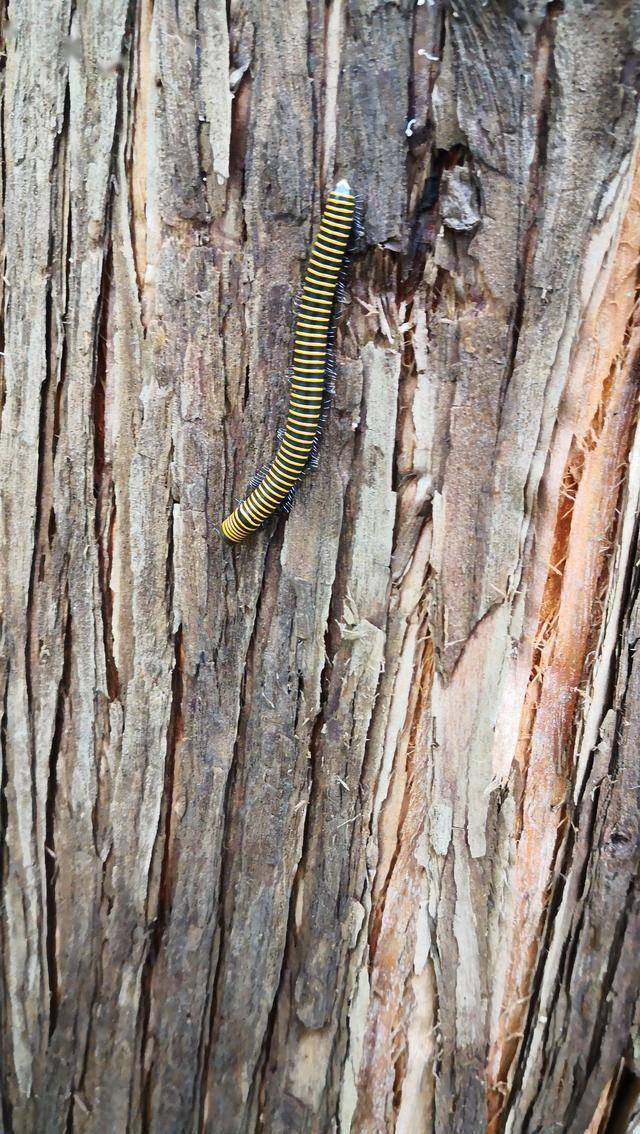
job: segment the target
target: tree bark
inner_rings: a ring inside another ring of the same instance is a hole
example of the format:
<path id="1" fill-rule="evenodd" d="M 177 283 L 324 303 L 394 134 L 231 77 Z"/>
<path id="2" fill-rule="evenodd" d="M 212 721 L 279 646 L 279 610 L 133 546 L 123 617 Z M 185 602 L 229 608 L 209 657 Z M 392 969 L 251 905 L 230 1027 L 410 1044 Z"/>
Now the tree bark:
<path id="1" fill-rule="evenodd" d="M 13 0 L 2 5 L 2 174 L 1 593 L 0 1030 L 2 1129 L 9 1132 L 333 1132 L 595 1134 L 638 1128 L 639 1030 L 640 566 L 637 559 L 640 459 L 636 414 L 640 367 L 639 6 L 629 0 L 454 0 L 292 0 L 284 5 L 232 0 Z M 344 175 L 366 201 L 365 246 L 355 262 L 337 340 L 338 382 L 317 471 L 306 479 L 290 516 L 234 550 L 222 545 L 215 528 L 271 453 L 286 405 L 293 300 L 326 191 Z"/>

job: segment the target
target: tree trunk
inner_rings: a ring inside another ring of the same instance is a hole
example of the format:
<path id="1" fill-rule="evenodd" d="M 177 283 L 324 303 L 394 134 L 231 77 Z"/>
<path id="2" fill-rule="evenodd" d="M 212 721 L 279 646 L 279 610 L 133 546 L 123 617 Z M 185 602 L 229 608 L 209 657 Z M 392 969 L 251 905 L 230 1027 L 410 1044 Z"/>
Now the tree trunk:
<path id="1" fill-rule="evenodd" d="M 1 435 L 2 716 L 0 1041 L 3 1130 L 8 1133 L 328 1132 L 609 1134 L 638 1127 L 640 931 L 639 915 L 640 565 L 635 554 L 640 496 L 638 263 L 640 258 L 639 5 L 621 0 L 454 0 L 290 0 L 12 0 L 2 6 L 3 369 Z M 366 233 L 338 330 L 338 384 L 316 472 L 305 480 L 291 515 L 232 550 L 215 529 L 272 449 L 286 406 L 293 300 L 326 191 L 344 175 L 366 201 Z"/>

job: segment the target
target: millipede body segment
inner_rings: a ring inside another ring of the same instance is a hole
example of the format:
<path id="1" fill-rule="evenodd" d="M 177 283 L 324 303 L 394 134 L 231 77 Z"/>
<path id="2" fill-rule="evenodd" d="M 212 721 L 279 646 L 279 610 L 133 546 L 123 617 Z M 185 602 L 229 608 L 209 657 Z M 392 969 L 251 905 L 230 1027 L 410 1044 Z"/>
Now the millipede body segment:
<path id="1" fill-rule="evenodd" d="M 221 533 L 226 541 L 236 544 L 264 525 L 275 512 L 289 509 L 297 484 L 307 467 L 314 463 L 323 416 L 332 391 L 334 321 L 343 286 L 352 241 L 359 228 L 359 211 L 356 199 L 346 181 L 340 181 L 329 197 L 309 259 L 295 321 L 293 362 L 289 403 L 285 426 L 272 462 L 255 477 L 245 498 L 222 522 Z"/>

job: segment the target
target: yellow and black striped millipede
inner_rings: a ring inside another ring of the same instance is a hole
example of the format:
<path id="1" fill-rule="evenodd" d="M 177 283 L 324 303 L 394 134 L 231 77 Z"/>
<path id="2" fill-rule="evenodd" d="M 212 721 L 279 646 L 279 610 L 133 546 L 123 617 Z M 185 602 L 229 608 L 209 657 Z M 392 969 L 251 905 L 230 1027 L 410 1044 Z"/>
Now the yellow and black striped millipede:
<path id="1" fill-rule="evenodd" d="M 221 534 L 227 542 L 238 543 L 260 528 L 277 512 L 289 510 L 297 484 L 307 467 L 314 464 L 323 417 L 332 391 L 334 322 L 337 308 L 342 296 L 349 253 L 359 229 L 359 205 L 347 182 L 342 179 L 329 195 L 309 260 L 297 311 L 294 334 L 294 351 L 289 404 L 284 430 L 272 462 L 255 477 L 246 496 L 221 524 Z"/>

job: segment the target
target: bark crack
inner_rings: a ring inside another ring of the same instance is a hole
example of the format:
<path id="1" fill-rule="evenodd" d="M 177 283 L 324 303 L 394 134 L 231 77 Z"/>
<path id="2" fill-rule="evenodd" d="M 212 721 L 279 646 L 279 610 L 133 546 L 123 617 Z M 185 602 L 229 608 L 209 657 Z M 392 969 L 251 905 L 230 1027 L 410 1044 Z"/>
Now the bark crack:
<path id="1" fill-rule="evenodd" d="M 113 616 L 113 592 L 111 586 L 111 579 L 116 512 L 115 489 L 111 464 L 106 455 L 106 393 L 108 376 L 107 345 L 110 340 L 109 313 L 110 294 L 112 283 L 112 246 L 110 241 L 103 260 L 103 268 L 100 292 L 100 303 L 96 326 L 96 359 L 93 398 L 94 447 L 95 534 L 98 553 L 98 574 L 101 602 L 103 642 L 108 696 L 112 702 L 120 699 L 120 680 L 114 653 Z"/>
<path id="2" fill-rule="evenodd" d="M 153 973 L 162 945 L 163 937 L 170 920 L 173 894 L 172 831 L 174 793 L 177 750 L 184 734 L 184 671 L 185 665 L 183 629 L 181 624 L 174 635 L 174 660 L 171 690 L 171 702 L 164 773 L 162 831 L 162 856 L 158 889 L 158 899 L 142 974 L 140 1001 L 141 1022 L 140 1061 L 141 1093 L 141 1134 L 150 1134 L 152 1126 L 153 1059 L 147 1063 L 147 1052 L 152 1001 Z M 173 565 L 173 538 L 171 534 L 167 561 Z M 170 533 L 173 526 L 170 522 Z"/>
<path id="3" fill-rule="evenodd" d="M 51 1040 L 57 1023 L 59 1003 L 59 989 L 57 951 L 57 937 L 58 933 L 56 899 L 56 881 L 58 868 L 56 854 L 55 828 L 56 824 L 56 806 L 58 786 L 58 765 L 67 717 L 67 707 L 71 693 L 72 636 L 72 616 L 67 592 L 65 602 L 64 656 L 62 672 L 59 683 L 55 713 L 55 723 L 49 759 L 49 770 L 45 814 L 45 876 L 47 921 L 46 944 L 49 996 L 49 1040 Z"/>
<path id="4" fill-rule="evenodd" d="M 498 429 L 508 388 L 515 369 L 519 342 L 529 287 L 529 273 L 537 246 L 538 219 L 542 209 L 552 102 L 552 89 L 555 73 L 554 68 L 555 22 L 562 7 L 562 0 L 551 0 L 547 7 L 544 19 L 538 31 L 534 77 L 534 99 L 533 112 L 536 124 L 534 139 L 534 148 L 529 167 L 529 181 L 525 198 L 524 211 L 523 237 L 514 286 L 515 297 L 511 322 L 511 338 L 506 370 L 499 397 Z"/>

